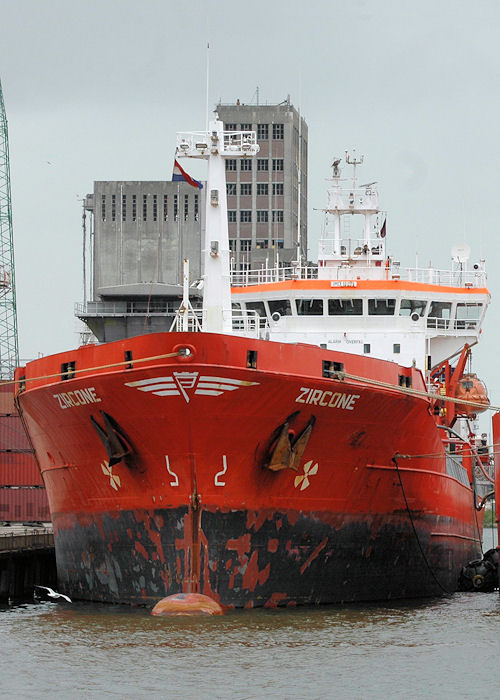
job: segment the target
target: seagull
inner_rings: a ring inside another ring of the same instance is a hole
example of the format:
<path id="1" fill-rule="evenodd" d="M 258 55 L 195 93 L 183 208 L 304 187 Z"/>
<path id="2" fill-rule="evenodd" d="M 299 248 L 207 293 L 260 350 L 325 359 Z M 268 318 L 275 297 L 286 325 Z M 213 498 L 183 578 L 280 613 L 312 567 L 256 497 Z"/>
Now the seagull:
<path id="1" fill-rule="evenodd" d="M 48 597 L 55 599 L 62 598 L 68 602 L 71 603 L 71 599 L 67 596 L 63 594 L 57 592 L 52 589 L 52 588 L 44 586 L 39 585 L 35 585 L 35 588 L 45 589 L 48 593 L 47 594 Z"/>

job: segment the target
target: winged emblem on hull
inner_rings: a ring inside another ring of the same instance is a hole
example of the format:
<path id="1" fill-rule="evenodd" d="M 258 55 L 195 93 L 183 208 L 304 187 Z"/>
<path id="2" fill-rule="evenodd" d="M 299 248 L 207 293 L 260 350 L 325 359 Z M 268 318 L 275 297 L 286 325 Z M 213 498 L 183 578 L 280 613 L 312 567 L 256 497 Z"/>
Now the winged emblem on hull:
<path id="1" fill-rule="evenodd" d="M 254 382 L 224 377 L 217 377 L 202 375 L 198 372 L 174 372 L 169 376 L 164 376 L 125 383 L 125 386 L 132 387 L 144 392 L 149 392 L 158 396 L 182 396 L 188 404 L 193 395 L 219 396 L 224 393 L 259 384 L 258 382 Z"/>

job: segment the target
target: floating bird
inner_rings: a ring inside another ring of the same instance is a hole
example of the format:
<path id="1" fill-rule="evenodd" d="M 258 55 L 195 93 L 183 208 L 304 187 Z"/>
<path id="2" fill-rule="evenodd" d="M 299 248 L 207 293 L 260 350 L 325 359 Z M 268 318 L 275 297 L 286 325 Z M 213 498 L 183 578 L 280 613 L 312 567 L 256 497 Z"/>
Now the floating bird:
<path id="1" fill-rule="evenodd" d="M 43 589 L 47 591 L 47 596 L 54 599 L 58 599 L 61 598 L 65 600 L 70 603 L 72 602 L 70 598 L 67 596 L 63 594 L 59 593 L 55 591 L 49 587 L 39 585 L 35 585 L 35 588 L 38 588 Z"/>

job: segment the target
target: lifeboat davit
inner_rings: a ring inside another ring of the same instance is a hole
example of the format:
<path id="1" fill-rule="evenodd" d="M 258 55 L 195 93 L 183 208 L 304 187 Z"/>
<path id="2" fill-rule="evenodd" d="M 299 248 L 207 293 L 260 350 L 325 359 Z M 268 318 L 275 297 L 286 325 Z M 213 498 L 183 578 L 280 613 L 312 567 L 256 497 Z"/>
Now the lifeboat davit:
<path id="1" fill-rule="evenodd" d="M 454 393 L 454 398 L 469 401 L 483 405 L 484 408 L 462 404 L 457 404 L 457 412 L 470 416 L 475 415 L 484 411 L 489 407 L 490 401 L 487 394 L 487 390 L 483 382 L 478 378 L 476 374 L 471 373 L 463 375 L 456 386 Z"/>

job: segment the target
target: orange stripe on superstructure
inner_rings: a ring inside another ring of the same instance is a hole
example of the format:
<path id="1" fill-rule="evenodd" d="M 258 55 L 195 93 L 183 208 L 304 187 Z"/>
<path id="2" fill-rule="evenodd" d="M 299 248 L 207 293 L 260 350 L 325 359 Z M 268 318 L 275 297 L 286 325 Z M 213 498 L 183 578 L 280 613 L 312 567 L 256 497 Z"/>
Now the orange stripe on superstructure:
<path id="1" fill-rule="evenodd" d="M 412 291 L 448 293 L 469 295 L 480 294 L 489 294 L 488 288 L 458 287 L 407 281 L 403 280 L 352 280 L 356 284 L 349 285 L 350 280 L 286 280 L 286 281 L 237 287 L 232 287 L 231 292 L 235 294 L 251 294 L 275 291 L 293 291 L 326 290 L 334 291 L 367 290 Z M 346 282 L 345 286 L 330 285 L 332 281 L 337 282 Z"/>

